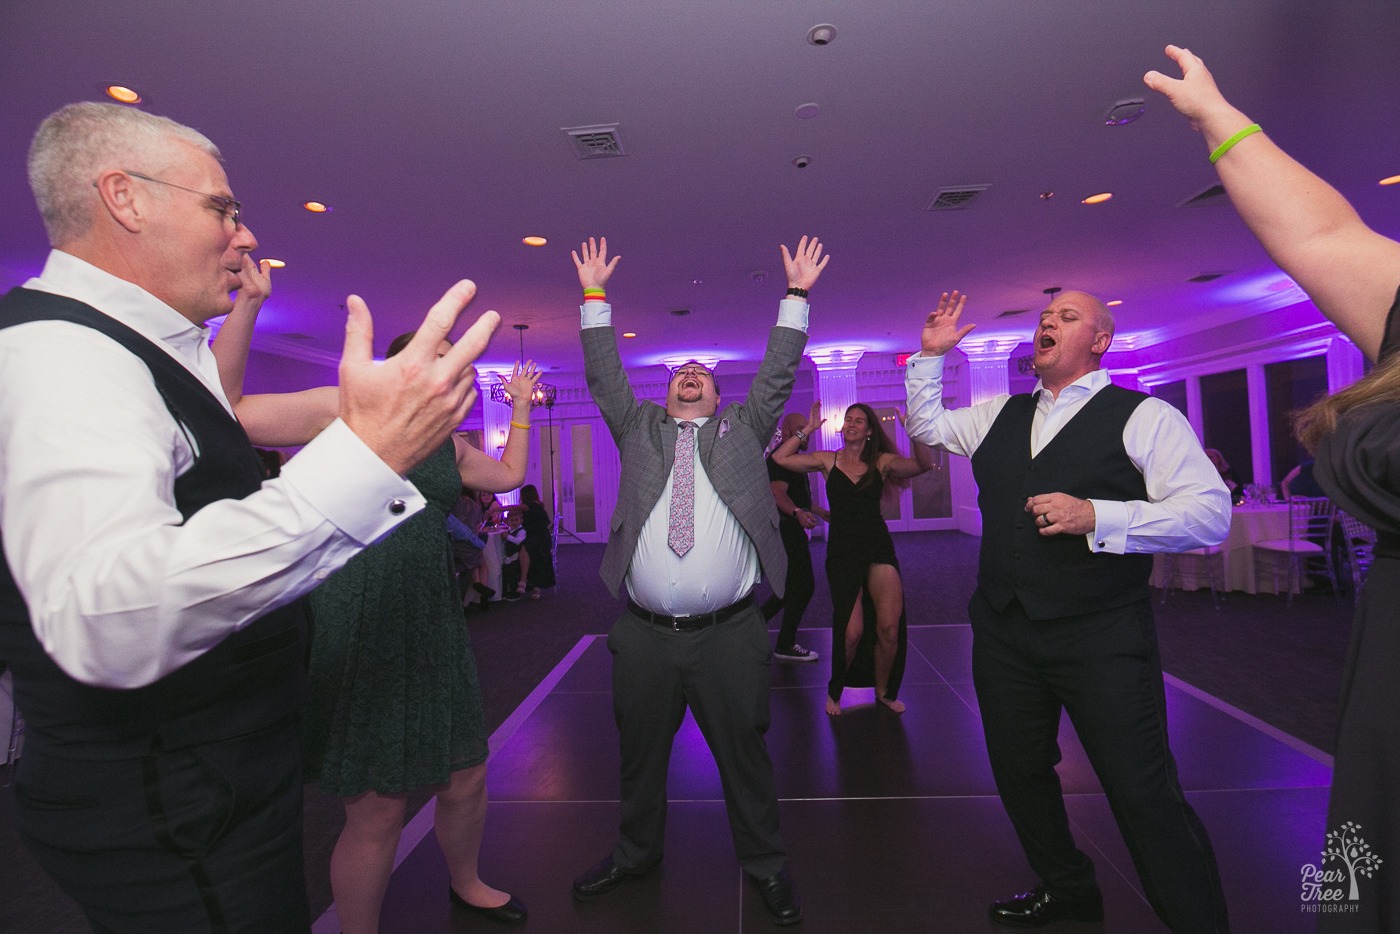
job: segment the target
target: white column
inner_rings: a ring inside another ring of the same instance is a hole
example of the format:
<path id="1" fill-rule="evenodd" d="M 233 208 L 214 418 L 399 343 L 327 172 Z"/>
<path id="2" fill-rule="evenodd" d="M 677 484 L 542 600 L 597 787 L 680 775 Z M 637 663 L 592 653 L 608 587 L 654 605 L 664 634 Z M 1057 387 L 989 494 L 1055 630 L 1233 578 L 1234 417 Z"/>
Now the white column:
<path id="1" fill-rule="evenodd" d="M 966 369 L 967 375 L 968 404 L 977 404 L 988 400 L 1000 394 L 1009 392 L 1009 378 L 1008 365 L 1011 352 L 1023 341 L 1018 338 L 977 341 L 964 341 L 957 346 L 967 359 Z"/>
<path id="2" fill-rule="evenodd" d="M 984 402 L 1009 391 L 1009 362 L 1011 352 L 1023 341 L 1009 338 L 978 341 L 965 340 L 957 346 L 967 360 L 961 369 L 965 375 L 959 384 L 949 385 L 945 379 L 944 397 L 946 402 L 956 397 L 960 407 Z M 977 503 L 977 488 L 972 472 L 970 458 L 958 457 L 949 460 L 953 515 L 961 532 L 980 536 L 982 529 L 981 515 Z"/>
<path id="3" fill-rule="evenodd" d="M 821 415 L 825 420 L 818 437 L 812 441 L 811 449 L 836 450 L 841 447 L 840 431 L 846 411 L 857 400 L 857 368 L 864 349 L 833 349 L 812 351 L 807 354 L 817 368 L 816 398 L 821 404 Z M 827 506 L 824 483 L 813 483 L 814 502 L 821 506 Z M 820 525 L 813 531 L 814 537 L 826 537 L 826 525 Z"/>
<path id="4" fill-rule="evenodd" d="M 1351 384 L 1364 375 L 1364 357 L 1354 343 L 1344 336 L 1340 334 L 1329 343 L 1326 353 L 1326 361 L 1329 393 L 1335 392 Z"/>

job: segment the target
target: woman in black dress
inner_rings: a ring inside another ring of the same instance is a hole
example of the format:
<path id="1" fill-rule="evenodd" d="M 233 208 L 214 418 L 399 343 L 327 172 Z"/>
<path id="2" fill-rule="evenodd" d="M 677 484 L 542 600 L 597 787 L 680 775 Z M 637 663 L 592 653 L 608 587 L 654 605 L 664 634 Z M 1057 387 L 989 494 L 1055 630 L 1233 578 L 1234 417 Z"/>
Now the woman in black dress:
<path id="1" fill-rule="evenodd" d="M 539 598 L 541 589 L 555 586 L 556 581 L 553 557 L 553 531 L 551 518 L 541 500 L 537 489 L 532 483 L 521 487 L 521 503 L 525 508 L 522 524 L 525 532 L 524 550 L 528 560 L 522 564 L 522 590 L 528 590 L 532 598 Z"/>
<path id="2" fill-rule="evenodd" d="M 820 427 L 819 404 L 814 404 L 806 426 L 783 442 L 771 457 L 780 467 L 799 472 L 821 471 L 825 476 L 830 515 L 826 570 L 833 606 L 832 672 L 825 709 L 832 717 L 840 714 L 840 699 L 845 686 L 874 686 L 878 701 L 899 714 L 907 708 L 897 697 L 904 666 L 907 639 L 902 584 L 892 541 L 881 512 L 881 499 L 888 480 L 908 479 L 928 471 L 933 464 L 929 448 L 913 443 L 915 458 L 900 455 L 871 407 L 857 402 L 846 410 L 841 433 L 842 445 L 839 450 L 798 453 L 799 444 Z M 873 610 L 873 627 L 867 617 L 867 610 Z"/>
<path id="3" fill-rule="evenodd" d="M 1202 60 L 1187 50 L 1168 45 L 1167 54 L 1183 71 L 1180 80 L 1152 71 L 1144 78 L 1204 135 L 1221 180 L 1242 218 L 1279 266 L 1310 295 L 1316 307 L 1378 365 L 1368 376 L 1301 413 L 1299 435 L 1316 453 L 1314 478 L 1339 507 L 1379 530 L 1375 558 L 1358 605 L 1346 663 L 1322 870 L 1346 872 L 1351 884 L 1348 912 L 1320 914 L 1318 931 L 1393 932 L 1400 923 L 1400 876 L 1389 863 L 1400 857 L 1400 701 L 1400 624 L 1393 609 L 1400 601 L 1400 289 L 1400 244 L 1369 229 L 1338 191 L 1284 153 L 1248 117 L 1224 100 Z"/>

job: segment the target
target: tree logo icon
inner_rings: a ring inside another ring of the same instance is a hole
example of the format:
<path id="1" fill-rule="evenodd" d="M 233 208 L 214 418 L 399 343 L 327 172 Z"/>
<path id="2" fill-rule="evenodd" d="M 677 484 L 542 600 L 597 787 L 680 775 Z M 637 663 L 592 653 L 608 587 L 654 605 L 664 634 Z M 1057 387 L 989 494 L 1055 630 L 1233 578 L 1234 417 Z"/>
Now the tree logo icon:
<path id="1" fill-rule="evenodd" d="M 1302 899 L 1305 911 L 1354 912 L 1358 906 L 1338 903 L 1357 903 L 1360 898 L 1359 879 L 1372 879 L 1384 861 L 1359 834 L 1361 825 L 1349 821 L 1342 824 L 1338 830 L 1328 831 L 1320 865 L 1307 864 L 1302 867 Z"/>

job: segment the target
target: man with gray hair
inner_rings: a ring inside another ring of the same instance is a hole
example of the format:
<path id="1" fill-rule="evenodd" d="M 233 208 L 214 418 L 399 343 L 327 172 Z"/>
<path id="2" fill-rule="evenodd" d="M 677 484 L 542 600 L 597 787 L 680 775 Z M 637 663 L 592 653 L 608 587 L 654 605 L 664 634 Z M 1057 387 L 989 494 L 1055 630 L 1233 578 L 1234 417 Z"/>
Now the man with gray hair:
<path id="1" fill-rule="evenodd" d="M 1055 766 L 1061 761 L 1057 738 L 1062 711 L 1067 712 L 1109 801 L 1152 907 L 1173 932 L 1224 933 L 1228 928 L 1218 870 L 1207 832 L 1182 792 L 1168 741 L 1164 690 L 1148 588 L 1153 553 L 1220 544 L 1230 529 L 1230 497 L 1185 417 L 1164 401 L 1113 385 L 1101 363 L 1115 333 L 1111 312 L 1092 294 L 1060 292 L 1042 313 L 1033 338 L 1037 383 L 1034 393 L 998 396 L 966 408 L 947 410 L 942 403 L 943 357 L 975 326 L 959 324 L 966 296 L 945 293 L 922 327 L 921 352 L 910 359 L 906 379 L 909 438 L 971 459 L 983 524 L 977 589 L 970 603 L 973 676 L 989 758 L 1000 797 L 1039 883 L 1032 891 L 990 905 L 990 920 L 1008 926 L 1037 927 L 1065 920 L 1101 921 L 1104 909 L 1092 862 L 1074 843 Z"/>
<path id="2" fill-rule="evenodd" d="M 29 177 L 53 247 L 41 275 L 0 298 L 0 656 L 14 672 L 16 700 L 27 721 L 26 748 L 14 780 L 18 830 L 35 857 L 100 931 L 283 932 L 309 929 L 301 850 L 299 719 L 306 634 L 299 598 L 355 554 L 423 507 L 422 496 L 402 475 L 440 445 L 476 401 L 473 367 L 499 320 L 489 311 L 440 359 L 436 350 L 476 290 L 464 279 L 433 306 L 409 349 L 380 367 L 371 358 L 372 324 L 365 302 L 351 295 L 340 377 L 340 417 L 265 485 L 259 460 L 231 411 L 208 345 L 207 319 L 230 311 L 231 295 L 252 272 L 257 242 L 243 220 L 212 142 L 188 127 L 120 105 L 80 102 L 45 119 L 30 149 Z"/>

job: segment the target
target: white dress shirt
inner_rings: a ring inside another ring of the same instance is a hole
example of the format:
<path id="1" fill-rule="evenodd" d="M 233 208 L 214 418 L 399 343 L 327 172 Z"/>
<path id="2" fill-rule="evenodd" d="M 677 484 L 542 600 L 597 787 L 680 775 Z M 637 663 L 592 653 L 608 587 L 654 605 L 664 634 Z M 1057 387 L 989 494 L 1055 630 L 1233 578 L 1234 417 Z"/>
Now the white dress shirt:
<path id="1" fill-rule="evenodd" d="M 96 330 L 63 321 L 38 321 L 0 330 L 0 527 L 5 553 L 41 645 L 68 675 L 88 684 L 116 688 L 144 686 L 191 661 L 258 616 L 307 592 L 358 552 L 423 507 L 423 498 L 338 420 L 285 466 L 280 476 L 242 500 L 218 500 L 184 522 L 174 502 L 173 481 L 195 461 L 190 441 L 169 413 L 144 362 Z M 87 303 L 158 344 L 195 375 L 228 407 L 207 342 L 209 334 L 142 289 L 55 249 L 41 274 L 24 285 Z"/>
<path id="2" fill-rule="evenodd" d="M 636 603 L 656 613 L 683 616 L 713 612 L 744 598 L 761 579 L 761 564 L 752 540 L 712 486 L 699 455 L 698 430 L 710 417 L 688 419 L 697 425 L 695 456 L 694 544 L 684 557 L 677 556 L 668 544 L 670 506 L 674 481 L 674 465 L 661 494 L 639 534 L 626 579 L 629 594 Z M 807 332 L 809 303 L 785 298 L 780 304 L 777 325 Z M 581 327 L 585 328 L 611 325 L 610 305 L 603 302 L 585 302 L 581 307 Z"/>
<path id="3" fill-rule="evenodd" d="M 1185 417 L 1173 405 L 1149 396 L 1134 411 L 1124 427 L 1123 440 L 1128 457 L 1144 476 L 1148 500 L 1123 502 L 1092 499 L 1097 527 L 1085 538 L 1091 551 L 1121 554 L 1173 552 L 1221 543 L 1228 534 L 1231 514 L 1230 495 Z M 942 407 L 943 356 L 909 357 L 906 375 L 908 417 L 905 428 L 911 439 L 970 458 L 986 436 L 1010 396 L 1004 393 L 986 402 L 953 411 Z M 1107 372 L 1100 368 L 1062 389 L 1057 399 L 1038 382 L 1039 396 L 1029 439 L 1031 457 L 1036 456 L 1096 393 L 1112 383 Z"/>

